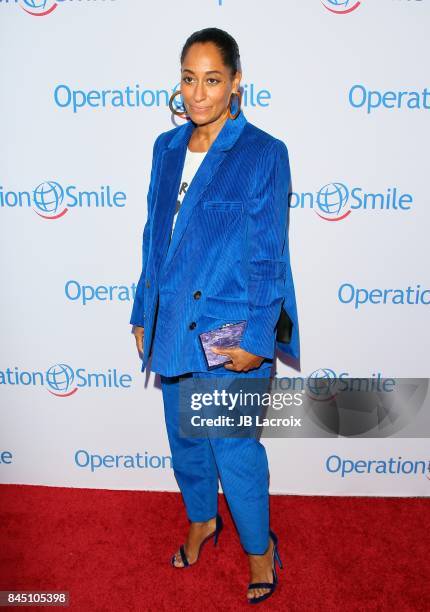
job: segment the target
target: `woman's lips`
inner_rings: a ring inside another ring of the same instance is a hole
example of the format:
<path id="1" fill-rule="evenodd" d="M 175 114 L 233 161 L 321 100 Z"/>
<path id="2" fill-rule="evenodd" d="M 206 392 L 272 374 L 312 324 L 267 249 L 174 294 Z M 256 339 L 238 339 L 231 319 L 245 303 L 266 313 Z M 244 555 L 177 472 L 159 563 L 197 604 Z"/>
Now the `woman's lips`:
<path id="1" fill-rule="evenodd" d="M 204 112 L 208 110 L 208 107 L 204 107 L 200 108 L 200 107 L 191 106 L 191 110 L 195 112 Z"/>

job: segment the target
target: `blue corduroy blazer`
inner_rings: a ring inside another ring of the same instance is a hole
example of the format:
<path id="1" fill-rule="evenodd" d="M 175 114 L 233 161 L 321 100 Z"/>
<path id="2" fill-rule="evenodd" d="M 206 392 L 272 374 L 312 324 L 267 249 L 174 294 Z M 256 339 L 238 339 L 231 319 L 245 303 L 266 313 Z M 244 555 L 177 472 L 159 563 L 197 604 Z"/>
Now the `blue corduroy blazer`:
<path id="1" fill-rule="evenodd" d="M 245 350 L 268 359 L 274 359 L 276 346 L 285 353 L 299 360 L 299 334 L 295 292 L 290 264 L 288 238 L 288 195 L 290 184 L 290 167 L 287 147 L 283 142 L 247 121 L 242 110 L 236 119 L 227 119 L 205 156 L 185 194 L 170 244 L 169 240 L 187 147 L 194 127 L 191 121 L 160 134 L 154 142 L 151 176 L 147 199 L 147 219 L 143 230 L 141 274 L 136 289 L 130 323 L 145 327 L 142 372 L 152 354 L 151 370 L 167 376 L 208 370 L 197 334 L 219 327 L 226 322 L 246 320 L 247 324 L 240 345 Z M 276 327 L 282 307 L 293 322 L 291 341 L 287 344 L 276 341 Z"/>

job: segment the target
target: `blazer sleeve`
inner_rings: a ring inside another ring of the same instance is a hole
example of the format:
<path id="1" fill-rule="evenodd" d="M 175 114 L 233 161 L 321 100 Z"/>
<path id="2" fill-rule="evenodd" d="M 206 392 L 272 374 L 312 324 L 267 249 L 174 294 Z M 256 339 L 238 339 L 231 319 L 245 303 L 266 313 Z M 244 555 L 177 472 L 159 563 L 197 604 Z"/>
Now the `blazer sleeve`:
<path id="1" fill-rule="evenodd" d="M 144 288 L 148 255 L 151 219 L 151 205 L 156 173 L 156 164 L 160 139 L 162 135 L 161 133 L 156 139 L 153 146 L 152 163 L 150 181 L 147 196 L 147 219 L 143 229 L 142 244 L 142 264 L 140 277 L 137 285 L 131 313 L 130 324 L 144 327 L 144 320 L 145 316 L 144 309 Z"/>
<path id="2" fill-rule="evenodd" d="M 284 297 L 286 269 L 286 263 L 282 253 L 288 253 L 288 195 L 291 178 L 287 146 L 280 140 L 275 138 L 263 151 L 258 161 L 254 184 L 247 211 L 248 217 L 246 243 L 246 261 L 248 268 L 248 311 L 247 324 L 239 346 L 249 352 L 262 357 L 273 358 L 275 350 L 275 329 L 279 318 Z"/>

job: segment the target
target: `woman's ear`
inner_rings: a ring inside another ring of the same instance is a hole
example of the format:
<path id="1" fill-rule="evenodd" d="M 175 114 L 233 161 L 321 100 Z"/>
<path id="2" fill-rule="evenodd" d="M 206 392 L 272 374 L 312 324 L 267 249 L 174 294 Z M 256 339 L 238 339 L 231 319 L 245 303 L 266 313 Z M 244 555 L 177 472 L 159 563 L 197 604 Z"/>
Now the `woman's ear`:
<path id="1" fill-rule="evenodd" d="M 233 79 L 233 90 L 235 91 L 239 91 L 241 78 L 242 78 L 242 73 L 238 71 L 237 71 Z"/>

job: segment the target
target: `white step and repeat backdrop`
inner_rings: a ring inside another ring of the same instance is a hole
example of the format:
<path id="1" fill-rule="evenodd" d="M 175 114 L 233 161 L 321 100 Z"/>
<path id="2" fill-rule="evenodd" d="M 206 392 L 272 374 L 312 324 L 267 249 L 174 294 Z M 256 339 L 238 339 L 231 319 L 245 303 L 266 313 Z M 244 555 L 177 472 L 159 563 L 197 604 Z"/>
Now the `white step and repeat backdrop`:
<path id="1" fill-rule="evenodd" d="M 184 0 L 180 3 L 169 0 L 0 0 L 1 111 L 0 190 L 1 257 L 0 482 L 120 489 L 177 490 L 164 426 L 160 379 L 152 373 L 142 373 L 129 322 L 133 294 L 140 272 L 142 233 L 153 141 L 159 133 L 173 127 L 167 99 L 179 84 L 179 52 L 189 33 L 213 25 L 228 30 L 240 44 L 243 72 L 243 106 L 248 120 L 285 141 L 289 149 L 292 174 L 290 250 L 299 311 L 302 357 L 299 371 L 279 359 L 278 376 L 308 376 L 318 371 L 359 377 L 428 377 L 429 316 L 428 239 L 428 155 L 430 94 L 428 40 L 430 0 Z M 314 438 L 263 439 L 269 454 L 272 493 L 411 496 L 429 494 L 429 444 L 411 425 L 411 437 L 327 435 L 327 430 Z"/>

